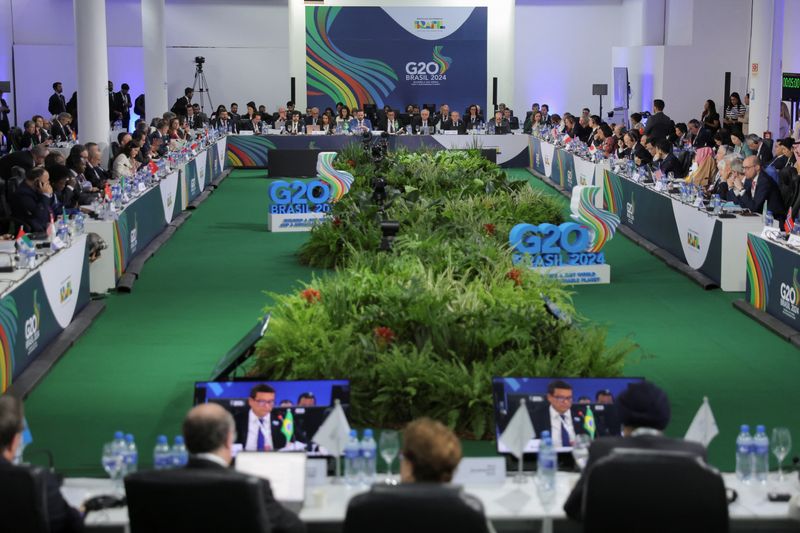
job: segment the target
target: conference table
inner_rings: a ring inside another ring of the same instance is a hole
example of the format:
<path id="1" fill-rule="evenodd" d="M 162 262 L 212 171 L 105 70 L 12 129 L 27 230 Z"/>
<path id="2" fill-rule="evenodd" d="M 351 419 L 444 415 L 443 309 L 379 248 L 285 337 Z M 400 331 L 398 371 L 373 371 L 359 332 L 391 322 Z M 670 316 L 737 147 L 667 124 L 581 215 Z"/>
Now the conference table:
<path id="1" fill-rule="evenodd" d="M 760 232 L 763 225 L 762 216 L 755 214 L 727 214 L 719 216 L 682 200 L 678 194 L 658 190 L 651 184 L 639 182 L 611 168 L 608 160 L 594 163 L 543 140 L 531 137 L 532 167 L 533 172 L 568 194 L 574 186 L 581 184 L 595 185 L 601 188 L 604 208 L 619 216 L 623 227 L 628 229 L 628 236 L 645 240 L 655 254 L 689 272 L 701 274 L 703 285 L 720 287 L 723 291 L 744 292 L 746 287 L 746 275 L 744 267 L 748 232 Z"/>
<path id="2" fill-rule="evenodd" d="M 551 503 L 543 503 L 538 494 L 533 476 L 528 474 L 526 483 L 515 483 L 511 477 L 506 477 L 502 484 L 468 484 L 464 490 L 481 500 L 487 517 L 497 532 L 535 531 L 540 528 L 544 531 L 580 531 L 575 524 L 567 520 L 562 507 L 578 478 L 578 473 L 559 472 L 556 477 L 556 490 Z M 798 531 L 800 521 L 790 515 L 790 503 L 772 503 L 767 500 L 767 492 L 776 488 L 773 481 L 766 485 L 746 485 L 737 480 L 733 474 L 722 474 L 726 487 L 735 489 L 739 498 L 728 507 L 733 531 Z M 366 485 L 354 487 L 331 484 L 330 479 L 324 485 L 307 487 L 305 504 L 299 515 L 310 531 L 341 531 L 349 499 L 369 489 Z M 62 488 L 65 499 L 73 506 L 78 506 L 89 497 L 109 493 L 112 485 L 108 479 L 82 478 L 67 478 Z M 128 517 L 126 507 L 90 513 L 86 520 L 87 530 L 128 531 Z M 800 499 L 800 485 L 794 475 L 792 479 L 779 487 L 781 491 L 787 491 Z"/>
<path id="3" fill-rule="evenodd" d="M 73 236 L 71 245 L 58 251 L 40 250 L 36 265 L 33 269 L 22 268 L 6 273 L 0 273 L 0 362 L 0 394 L 4 392 L 23 371 L 35 364 L 38 356 L 47 348 L 48 344 L 70 325 L 73 319 L 89 302 L 89 266 L 86 234 Z M 14 241 L 3 241 L 0 255 L 14 255 Z"/>
<path id="4" fill-rule="evenodd" d="M 104 293 L 115 288 L 133 259 L 145 249 L 157 236 L 198 198 L 208 186 L 223 173 L 226 137 L 222 137 L 190 157 L 184 164 L 176 165 L 166 176 L 134 198 L 120 210 L 115 219 L 94 219 L 86 221 L 86 229 L 99 235 L 108 244 L 108 249 L 102 252 L 100 258 L 92 264 L 90 273 L 92 293 Z"/>
<path id="5" fill-rule="evenodd" d="M 402 148 L 412 151 L 423 149 L 467 149 L 474 148 L 495 150 L 497 154 L 497 164 L 503 167 L 527 168 L 531 165 L 529 135 L 525 134 L 514 134 L 498 135 L 476 134 L 455 135 L 446 133 L 433 135 L 391 135 L 387 137 L 389 149 L 394 150 Z M 227 154 L 227 166 L 238 168 L 268 168 L 268 151 L 277 149 L 284 150 L 314 149 L 335 151 L 340 150 L 353 143 L 361 143 L 363 139 L 358 135 L 294 135 L 280 134 L 254 135 L 250 132 L 243 132 L 237 135 L 228 135 Z M 380 139 L 380 132 L 372 132 L 372 141 Z"/>

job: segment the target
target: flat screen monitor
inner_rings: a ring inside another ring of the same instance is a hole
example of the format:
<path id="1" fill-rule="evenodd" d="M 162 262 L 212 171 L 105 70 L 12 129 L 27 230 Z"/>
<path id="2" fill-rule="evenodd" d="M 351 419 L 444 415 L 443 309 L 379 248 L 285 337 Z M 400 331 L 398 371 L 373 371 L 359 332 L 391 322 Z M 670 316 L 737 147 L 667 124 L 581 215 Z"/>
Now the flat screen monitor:
<path id="1" fill-rule="evenodd" d="M 277 381 L 248 379 L 229 381 L 204 381 L 195 383 L 194 398 L 195 405 L 210 402 L 218 403 L 233 415 L 236 425 L 236 439 L 234 443 L 234 453 L 241 451 L 303 451 L 312 456 L 328 456 L 329 452 L 311 440 L 328 415 L 338 398 L 346 413 L 349 409 L 350 393 L 349 380 Z M 256 399 L 251 399 L 251 392 L 255 390 Z"/>
<path id="2" fill-rule="evenodd" d="M 577 433 L 584 433 L 583 425 L 590 409 L 594 420 L 595 438 L 621 435 L 621 427 L 617 410 L 613 402 L 620 393 L 627 388 L 628 384 L 643 381 L 642 377 L 606 378 L 507 377 L 495 377 L 492 382 L 497 444 L 497 452 L 506 454 L 510 451 L 501 443 L 499 438 L 510 420 L 519 407 L 521 399 L 525 399 L 535 433 L 534 437 L 527 445 L 526 452 L 538 453 L 540 433 L 550 429 L 550 404 L 547 393 L 549 383 L 558 380 L 568 383 L 572 388 L 569 412 Z M 567 452 L 571 450 L 570 446 L 557 447 L 557 452 Z"/>

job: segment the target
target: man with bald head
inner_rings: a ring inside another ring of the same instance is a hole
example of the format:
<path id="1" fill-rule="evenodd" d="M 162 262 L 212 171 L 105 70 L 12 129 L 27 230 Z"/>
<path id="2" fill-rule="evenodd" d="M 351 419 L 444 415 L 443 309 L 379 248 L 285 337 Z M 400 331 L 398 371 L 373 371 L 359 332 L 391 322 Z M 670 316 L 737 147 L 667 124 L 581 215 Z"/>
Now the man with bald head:
<path id="1" fill-rule="evenodd" d="M 190 457 L 186 469 L 210 469 L 228 472 L 232 476 L 245 476 L 229 467 L 233 456 L 232 452 L 235 436 L 235 424 L 233 416 L 218 404 L 206 403 L 197 406 L 190 410 L 183 423 L 183 435 Z M 262 489 L 265 499 L 265 507 L 274 533 L 298 533 L 305 532 L 305 526 L 296 515 L 279 504 L 273 496 L 269 481 L 262 479 Z"/>
<path id="2" fill-rule="evenodd" d="M 746 158 L 743 165 L 744 171 L 744 181 L 738 175 L 734 180 L 734 185 L 728 194 L 728 199 L 754 213 L 762 213 L 766 204 L 768 210 L 772 212 L 774 218 L 780 222 L 781 228 L 786 216 L 786 210 L 777 183 L 761 169 L 761 162 L 758 156 L 753 155 Z"/>

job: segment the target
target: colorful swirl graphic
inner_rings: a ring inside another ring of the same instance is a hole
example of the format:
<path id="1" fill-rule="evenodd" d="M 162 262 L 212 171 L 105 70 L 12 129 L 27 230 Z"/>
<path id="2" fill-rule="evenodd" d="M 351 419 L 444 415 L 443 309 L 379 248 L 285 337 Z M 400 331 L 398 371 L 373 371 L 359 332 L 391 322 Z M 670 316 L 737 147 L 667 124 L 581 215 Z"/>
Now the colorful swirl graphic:
<path id="1" fill-rule="evenodd" d="M 621 215 L 622 197 L 623 199 L 622 188 L 619 177 L 608 170 L 604 170 L 604 204 L 607 209 L 614 214 Z"/>
<path id="2" fill-rule="evenodd" d="M 800 305 L 800 282 L 798 282 L 798 268 L 794 268 L 793 273 L 793 286 L 795 293 L 795 300 L 793 303 L 796 305 Z"/>
<path id="3" fill-rule="evenodd" d="M 747 261 L 747 276 L 748 286 L 750 290 L 750 304 L 757 309 L 762 310 L 766 309 L 769 295 L 767 289 L 771 280 L 773 272 L 773 261 L 768 243 L 760 238 L 748 235 L 747 252 L 746 263 Z"/>
<path id="4" fill-rule="evenodd" d="M 266 167 L 268 160 L 268 150 L 272 149 L 276 149 L 276 145 L 267 138 L 259 136 L 232 136 L 227 139 L 227 159 L 230 166 L 239 167 Z"/>
<path id="5" fill-rule="evenodd" d="M 126 218 L 124 216 L 119 219 L 114 221 L 113 226 L 113 237 L 114 243 L 113 245 L 114 257 L 115 279 L 119 279 L 124 274 L 127 261 L 127 252 L 128 248 L 127 243 L 123 239 L 123 235 L 127 239 L 129 235 L 128 231 Z"/>
<path id="6" fill-rule="evenodd" d="M 592 236 L 592 240 L 587 252 L 594 253 L 599 252 L 608 241 L 612 239 L 620 222 L 620 218 L 615 214 L 595 207 L 594 202 L 594 198 L 601 188 L 597 186 L 584 186 L 580 191 L 580 197 L 577 211 L 573 211 L 572 218 L 588 227 Z"/>
<path id="7" fill-rule="evenodd" d="M 564 167 L 566 159 L 566 152 L 562 150 L 556 150 L 556 158 L 558 170 L 559 183 L 562 188 L 564 188 L 566 184 L 566 171 Z"/>
<path id="8" fill-rule="evenodd" d="M 442 55 L 441 52 L 444 46 L 438 45 L 434 47 L 433 54 L 433 61 L 439 65 L 439 74 L 444 74 L 449 68 L 452 62 L 452 58 Z"/>
<path id="9" fill-rule="evenodd" d="M 331 98 L 332 102 L 342 102 L 352 109 L 360 108 L 367 104 L 373 104 L 383 108 L 384 100 L 395 88 L 398 77 L 389 65 L 382 61 L 355 57 L 343 52 L 330 39 L 329 30 L 340 11 L 341 7 L 307 7 L 306 12 L 306 44 L 307 84 L 311 95 L 313 89 Z"/>
<path id="10" fill-rule="evenodd" d="M 0 394 L 4 393 L 11 384 L 13 376 L 14 360 L 13 352 L 17 332 L 18 314 L 17 306 L 13 296 L 7 296 L 0 303 Z"/>
<path id="11" fill-rule="evenodd" d="M 352 175 L 345 171 L 336 170 L 333 166 L 333 162 L 337 155 L 337 152 L 322 152 L 318 154 L 317 169 L 317 173 L 320 180 L 330 185 L 331 189 L 331 202 L 339 201 L 349 190 L 354 179 Z"/>

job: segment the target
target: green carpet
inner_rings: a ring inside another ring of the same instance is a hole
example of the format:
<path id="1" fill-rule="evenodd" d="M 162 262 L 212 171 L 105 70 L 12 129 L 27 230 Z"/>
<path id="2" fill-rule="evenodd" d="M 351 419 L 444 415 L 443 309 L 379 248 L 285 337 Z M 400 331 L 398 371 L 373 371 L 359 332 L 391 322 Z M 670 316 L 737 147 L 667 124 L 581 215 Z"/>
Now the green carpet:
<path id="1" fill-rule="evenodd" d="M 266 187 L 260 171 L 236 171 L 146 265 L 131 294 L 109 295 L 105 312 L 28 398 L 26 407 L 36 449 L 52 450 L 58 469 L 67 475 L 100 475 L 100 447 L 118 428 L 135 434 L 144 466 L 150 464 L 150 450 L 157 434 L 177 435 L 184 412 L 190 407 L 193 381 L 207 379 L 215 363 L 254 323 L 268 299 L 262 291 L 288 292 L 297 280 L 309 279 L 312 270 L 298 266 L 294 253 L 306 237 L 301 234 L 273 234 L 266 232 Z M 673 402 L 673 421 L 668 433 L 682 435 L 705 394 L 709 397 L 722 432 L 708 450 L 713 463 L 724 470 L 732 470 L 736 428 L 741 422 L 788 425 L 800 439 L 800 423 L 790 418 L 800 393 L 793 380 L 800 369 L 800 352 L 733 308 L 730 303 L 739 296 L 718 291 L 706 291 L 620 235 L 606 247 L 606 258 L 612 266 L 612 285 L 575 289 L 575 306 L 589 319 L 608 326 L 612 342 L 627 337 L 641 346 L 626 365 L 626 375 L 643 375 L 665 387 Z M 466 455 L 491 454 L 494 442 L 464 442 Z M 550 194 L 558 194 L 522 169 L 511 173 Z"/>

